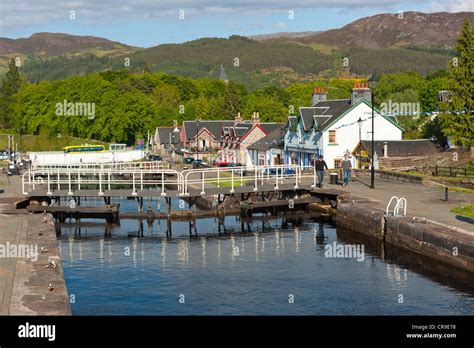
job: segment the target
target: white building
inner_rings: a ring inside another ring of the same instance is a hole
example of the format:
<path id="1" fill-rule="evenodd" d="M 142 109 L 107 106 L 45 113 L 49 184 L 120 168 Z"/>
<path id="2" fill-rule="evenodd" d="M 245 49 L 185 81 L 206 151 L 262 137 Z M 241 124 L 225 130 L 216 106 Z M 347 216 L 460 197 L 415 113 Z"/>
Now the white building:
<path id="1" fill-rule="evenodd" d="M 313 94 L 313 105 L 309 107 L 300 107 L 298 116 L 289 116 L 285 138 L 285 162 L 303 165 L 312 164 L 318 155 L 323 155 L 329 168 L 339 168 L 345 153 L 350 153 L 361 140 L 371 140 L 372 126 L 371 92 L 366 84 L 356 84 L 352 92 L 351 99 L 327 100 L 327 93 L 321 88 L 316 88 Z M 393 118 L 385 116 L 375 110 L 374 117 L 374 140 L 402 140 L 402 129 Z M 357 165 L 354 158 L 353 166 Z"/>

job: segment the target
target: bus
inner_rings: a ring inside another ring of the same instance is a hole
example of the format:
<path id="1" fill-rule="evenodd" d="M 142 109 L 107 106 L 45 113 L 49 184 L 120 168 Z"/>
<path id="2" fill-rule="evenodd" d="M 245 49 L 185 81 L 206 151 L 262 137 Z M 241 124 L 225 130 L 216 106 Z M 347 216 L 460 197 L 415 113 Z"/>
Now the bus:
<path id="1" fill-rule="evenodd" d="M 86 145 L 72 146 L 67 146 L 63 148 L 65 154 L 66 153 L 80 153 L 101 152 L 105 152 L 105 146 L 103 145 L 94 145 L 84 144 Z"/>

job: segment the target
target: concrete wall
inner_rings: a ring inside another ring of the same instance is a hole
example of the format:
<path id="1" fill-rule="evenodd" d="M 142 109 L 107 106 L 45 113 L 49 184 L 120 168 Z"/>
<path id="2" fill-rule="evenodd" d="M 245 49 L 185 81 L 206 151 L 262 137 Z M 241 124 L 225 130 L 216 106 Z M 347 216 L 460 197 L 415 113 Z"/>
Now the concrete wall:
<path id="1" fill-rule="evenodd" d="M 445 227 L 429 223 L 413 222 L 411 218 L 405 217 L 386 217 L 386 241 L 392 243 L 452 265 L 469 271 L 474 272 L 474 236 L 450 230 Z"/>
<path id="2" fill-rule="evenodd" d="M 336 220 L 338 226 L 341 226 L 348 229 L 359 232 L 367 236 L 382 240 L 383 239 L 384 217 L 384 212 L 378 209 L 372 209 L 355 205 L 347 204 L 338 204 Z"/>
<path id="3" fill-rule="evenodd" d="M 347 229 L 379 240 L 383 240 L 387 242 L 442 262 L 452 265 L 470 272 L 474 272 L 474 236 L 470 234 L 448 229 L 449 228 L 428 222 L 413 222 L 412 218 L 408 217 L 402 217 L 384 216 L 384 212 L 366 205 L 338 204 L 336 221 L 337 225 Z"/>

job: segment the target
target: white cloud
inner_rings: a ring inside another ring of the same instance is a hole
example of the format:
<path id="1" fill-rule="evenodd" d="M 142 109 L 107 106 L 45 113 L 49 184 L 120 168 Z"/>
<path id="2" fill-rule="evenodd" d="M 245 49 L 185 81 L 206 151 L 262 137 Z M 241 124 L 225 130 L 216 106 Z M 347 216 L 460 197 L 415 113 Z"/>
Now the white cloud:
<path id="1" fill-rule="evenodd" d="M 455 0 L 453 1 L 433 2 L 431 3 L 428 11 L 431 12 L 470 12 L 474 11 L 474 0 Z"/>
<path id="2" fill-rule="evenodd" d="M 273 23 L 272 27 L 275 29 L 280 30 L 284 30 L 288 28 L 288 24 L 284 22 L 276 22 L 274 23 Z"/>
<path id="3" fill-rule="evenodd" d="M 354 9 L 366 8 L 371 11 L 384 12 L 393 12 L 408 6 L 418 5 L 428 9 L 433 0 L 297 0 L 165 0 L 46 0 L 30 0 L 14 1 L 0 0 L 0 28 L 6 32 L 12 29 L 33 27 L 39 25 L 49 24 L 69 20 L 69 11 L 75 10 L 77 19 L 90 23 L 117 22 L 122 22 L 138 20 L 177 19 L 179 10 L 184 10 L 187 18 L 203 15 L 224 14 L 236 15 L 284 13 L 293 10 L 297 19 L 298 11 L 318 8 L 323 9 L 331 8 L 347 11 Z M 440 1 L 431 6 L 441 10 L 452 11 L 469 10 L 468 7 L 472 0 L 450 0 Z"/>

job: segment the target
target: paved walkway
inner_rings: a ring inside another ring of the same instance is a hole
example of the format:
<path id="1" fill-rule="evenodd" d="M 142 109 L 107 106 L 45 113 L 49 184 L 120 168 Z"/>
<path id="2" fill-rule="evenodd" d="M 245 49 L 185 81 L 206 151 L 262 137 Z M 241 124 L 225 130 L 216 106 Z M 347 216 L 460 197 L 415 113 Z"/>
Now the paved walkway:
<path id="1" fill-rule="evenodd" d="M 0 315 L 7 315 L 9 312 L 10 302 L 18 257 L 16 258 L 4 257 L 4 255 L 0 255 Z M 16 244 L 20 243 L 26 233 L 26 224 L 27 222 L 25 216 L 17 215 L 6 215 L 0 214 L 0 245 L 6 246 L 7 242 L 11 244 Z"/>
<path id="2" fill-rule="evenodd" d="M 444 224 L 461 228 L 470 231 L 474 231 L 474 219 L 466 219 L 450 212 L 451 209 L 466 203 L 474 204 L 474 194 L 454 192 L 449 192 L 449 198 L 448 202 L 444 202 L 444 190 L 434 186 L 429 186 L 399 182 L 391 180 L 376 178 L 375 185 L 375 189 L 370 189 L 370 177 L 359 177 L 353 178 L 348 187 L 337 186 L 329 184 L 325 184 L 325 188 L 333 188 L 375 201 L 379 203 L 378 207 L 385 209 L 391 197 L 395 195 L 399 197 L 403 197 L 407 199 L 407 215 L 427 218 Z"/>

